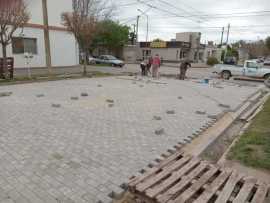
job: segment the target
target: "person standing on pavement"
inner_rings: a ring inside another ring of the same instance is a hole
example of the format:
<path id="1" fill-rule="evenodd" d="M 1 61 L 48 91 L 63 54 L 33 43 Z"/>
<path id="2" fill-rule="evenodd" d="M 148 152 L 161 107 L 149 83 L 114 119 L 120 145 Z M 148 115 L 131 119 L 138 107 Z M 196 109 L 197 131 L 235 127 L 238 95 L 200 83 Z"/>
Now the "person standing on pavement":
<path id="1" fill-rule="evenodd" d="M 141 69 L 141 74 L 142 76 L 146 76 L 147 74 L 147 69 L 148 59 L 147 61 L 146 59 L 142 61 L 140 65 Z"/>
<path id="2" fill-rule="evenodd" d="M 161 61 L 159 56 L 157 53 L 156 55 L 153 59 L 152 66 L 152 77 L 154 78 L 158 78 L 159 76 L 159 69 L 161 65 Z"/>
<path id="3" fill-rule="evenodd" d="M 146 74 L 146 75 L 150 74 L 151 76 L 151 68 L 153 63 L 153 59 L 151 55 L 148 59 L 147 67 Z"/>
<path id="4" fill-rule="evenodd" d="M 184 59 L 181 64 L 180 67 L 180 78 L 178 79 L 183 80 L 185 80 L 186 76 L 187 69 L 192 66 L 191 65 L 191 64 L 189 60 L 188 59 Z"/>

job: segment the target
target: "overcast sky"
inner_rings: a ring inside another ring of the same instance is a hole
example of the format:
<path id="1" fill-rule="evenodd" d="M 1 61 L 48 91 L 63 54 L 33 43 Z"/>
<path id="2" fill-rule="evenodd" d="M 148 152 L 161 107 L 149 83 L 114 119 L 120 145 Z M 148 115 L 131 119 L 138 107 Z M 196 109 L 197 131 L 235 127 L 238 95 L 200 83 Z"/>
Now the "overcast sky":
<path id="1" fill-rule="evenodd" d="M 140 0 L 149 4 L 140 3 L 136 0 L 111 0 L 111 2 L 117 5 L 117 14 L 113 17 L 121 22 L 131 26 L 136 23 L 136 16 L 141 14 L 138 10 L 147 11 L 147 15 L 149 16 L 149 39 L 160 38 L 164 40 L 169 40 L 175 38 L 175 33 L 179 32 L 194 31 L 198 31 L 202 33 L 202 42 L 211 41 L 220 42 L 222 27 L 231 24 L 231 31 L 229 41 L 233 42 L 241 39 L 246 40 L 250 40 L 263 39 L 270 35 L 270 0 L 225 0 L 223 1 L 213 0 Z M 140 17 L 139 30 L 139 41 L 145 41 L 146 37 L 146 16 L 144 15 Z M 224 36 L 225 41 L 226 36 Z"/>

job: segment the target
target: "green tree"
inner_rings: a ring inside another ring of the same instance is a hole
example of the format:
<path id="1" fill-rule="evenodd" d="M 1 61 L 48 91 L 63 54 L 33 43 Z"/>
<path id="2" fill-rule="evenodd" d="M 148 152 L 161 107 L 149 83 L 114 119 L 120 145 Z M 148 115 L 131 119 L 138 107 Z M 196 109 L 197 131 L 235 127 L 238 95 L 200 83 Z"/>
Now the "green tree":
<path id="1" fill-rule="evenodd" d="M 209 57 L 207 60 L 207 65 L 213 66 L 219 63 L 218 59 L 215 57 Z"/>
<path id="2" fill-rule="evenodd" d="M 130 32 L 129 35 L 129 40 L 132 45 L 134 45 L 136 42 L 136 33 L 134 32 Z"/>
<path id="3" fill-rule="evenodd" d="M 130 39 L 130 27 L 123 25 L 120 24 L 111 20 L 106 20 L 99 22 L 98 29 L 99 30 L 95 38 L 94 43 L 94 48 L 100 46 L 106 47 L 109 51 L 118 55 L 119 50 L 122 49 L 125 44 L 127 44 Z"/>
<path id="4" fill-rule="evenodd" d="M 236 57 L 238 59 L 239 58 L 239 54 L 237 48 L 236 48 L 232 46 L 228 46 L 227 48 L 227 52 L 226 56 L 229 57 Z"/>
<path id="5" fill-rule="evenodd" d="M 265 43 L 267 48 L 270 50 L 270 36 L 266 38 L 266 42 Z"/>
<path id="6" fill-rule="evenodd" d="M 153 42 L 162 42 L 165 41 L 159 38 L 155 39 L 154 38 Z"/>

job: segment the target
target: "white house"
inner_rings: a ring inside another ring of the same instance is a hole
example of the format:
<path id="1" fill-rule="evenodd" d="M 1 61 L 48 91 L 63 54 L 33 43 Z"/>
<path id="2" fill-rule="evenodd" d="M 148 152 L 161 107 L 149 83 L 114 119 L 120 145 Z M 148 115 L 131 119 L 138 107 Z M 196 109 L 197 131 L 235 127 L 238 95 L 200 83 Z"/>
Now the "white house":
<path id="1" fill-rule="evenodd" d="M 31 19 L 25 27 L 17 30 L 12 40 L 12 44 L 8 46 L 7 55 L 9 57 L 14 57 L 14 64 L 15 68 L 21 68 L 26 67 L 25 53 L 30 53 L 34 56 L 30 61 L 30 67 L 47 67 L 51 61 L 51 66 L 54 67 L 73 66 L 79 64 L 79 51 L 74 36 L 63 27 L 61 20 L 61 13 L 72 11 L 72 0 L 44 0 L 25 0 L 27 4 Z M 43 17 L 43 6 L 42 2 L 47 4 L 48 26 L 47 27 Z M 50 51 L 50 55 L 46 50 L 45 33 L 47 29 L 49 36 L 49 43 L 46 44 Z M 0 57 L 3 56 L 1 52 Z"/>

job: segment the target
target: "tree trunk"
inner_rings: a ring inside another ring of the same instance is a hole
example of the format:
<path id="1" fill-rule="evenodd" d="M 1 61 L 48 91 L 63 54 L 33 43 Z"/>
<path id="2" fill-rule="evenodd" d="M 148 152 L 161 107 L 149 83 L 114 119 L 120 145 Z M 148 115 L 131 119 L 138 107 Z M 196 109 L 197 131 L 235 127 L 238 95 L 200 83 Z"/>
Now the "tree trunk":
<path id="1" fill-rule="evenodd" d="M 84 61 L 83 74 L 85 77 L 87 74 L 87 55 L 88 55 L 86 51 L 84 53 Z"/>
<path id="2" fill-rule="evenodd" d="M 6 50 L 7 46 L 4 44 L 2 44 L 2 48 L 3 60 L 3 66 L 1 68 L 0 72 L 0 76 L 1 78 L 5 78 L 6 73 L 8 68 L 7 65 L 7 54 Z"/>

